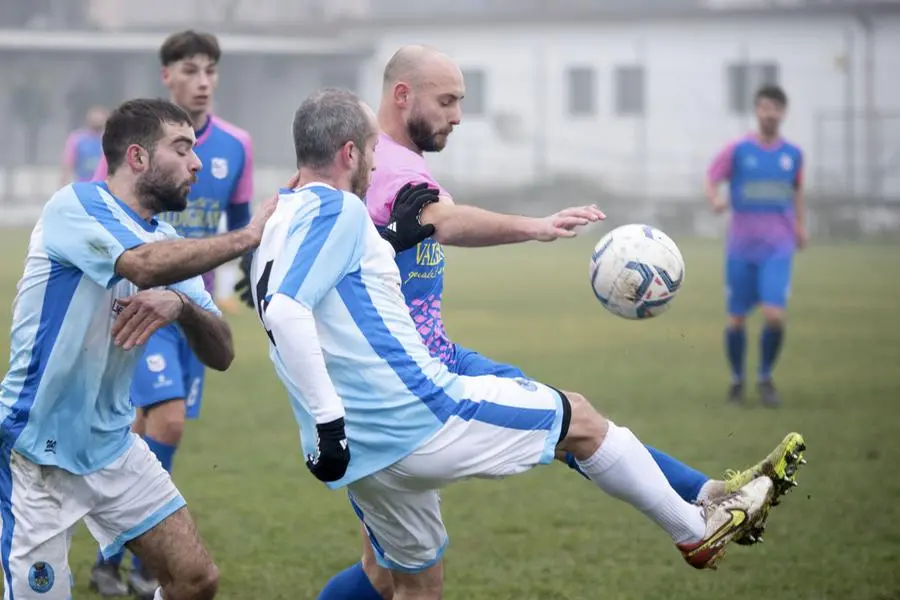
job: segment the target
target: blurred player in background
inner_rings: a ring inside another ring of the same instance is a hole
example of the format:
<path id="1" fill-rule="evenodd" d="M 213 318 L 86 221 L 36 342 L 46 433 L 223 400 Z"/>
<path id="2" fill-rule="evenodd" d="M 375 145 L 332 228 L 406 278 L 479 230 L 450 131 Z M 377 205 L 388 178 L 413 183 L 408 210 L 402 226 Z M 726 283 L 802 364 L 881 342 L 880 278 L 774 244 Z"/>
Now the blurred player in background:
<path id="1" fill-rule="evenodd" d="M 591 206 L 570 208 L 542 219 L 496 213 L 471 206 L 455 204 L 449 193 L 438 184 L 431 175 L 423 154 L 443 150 L 452 131 L 461 121 L 461 102 L 465 91 L 462 75 L 457 65 L 446 55 L 422 46 L 409 46 L 399 49 L 385 68 L 383 95 L 378 115 L 381 134 L 375 150 L 375 170 L 366 197 L 368 210 L 377 226 L 385 227 L 398 193 L 410 184 L 426 183 L 440 191 L 440 202 L 424 209 L 422 219 L 435 227 L 435 234 L 414 248 L 395 256 L 402 277 L 402 292 L 418 331 L 432 355 L 438 358 L 454 373 L 465 375 L 494 375 L 507 378 L 526 378 L 520 368 L 497 362 L 451 341 L 445 331 L 440 310 L 445 262 L 442 244 L 475 247 L 532 241 L 549 241 L 576 236 L 574 228 L 603 218 L 602 212 Z M 791 433 L 766 459 L 751 468 L 736 474 L 726 482 L 712 479 L 656 449 L 648 448 L 673 488 L 687 501 L 707 500 L 735 491 L 761 473 L 775 471 L 785 456 L 796 450 L 803 437 Z M 363 560 L 335 576 L 320 593 L 319 600 L 375 600 L 392 597 L 391 578 L 387 570 L 378 564 L 367 536 L 363 533 Z M 559 455 L 571 467 L 578 470 L 574 457 Z M 741 540 L 747 544 L 756 538 L 748 535 Z M 242 296 L 248 296 L 246 279 Z"/>
<path id="2" fill-rule="evenodd" d="M 93 106 L 87 111 L 85 119 L 85 126 L 74 131 L 67 137 L 61 167 L 60 185 L 64 185 L 74 182 L 91 181 L 103 155 L 102 148 L 102 138 L 104 127 L 108 114 L 107 109 L 101 106 Z"/>
<path id="3" fill-rule="evenodd" d="M 746 339 L 745 322 L 748 313 L 759 304 L 765 322 L 760 337 L 760 360 L 757 378 L 757 388 L 762 404 L 775 408 L 782 403 L 771 378 L 783 341 L 785 326 L 785 311 L 789 294 L 794 253 L 808 244 L 808 236 L 805 224 L 802 186 L 803 156 L 799 148 L 781 137 L 780 128 L 788 103 L 786 93 L 776 85 L 765 85 L 755 94 L 755 111 L 758 122 L 758 130 L 726 146 L 714 159 L 709 168 L 705 184 L 706 196 L 714 212 L 719 214 L 731 209 L 725 270 L 728 320 L 725 336 L 725 345 L 732 376 L 728 397 L 731 402 L 742 403 L 744 396 Z M 724 199 L 719 192 L 719 185 L 724 181 L 729 181 L 729 199 Z"/>
<path id="4" fill-rule="evenodd" d="M 442 557 L 449 539 L 441 517 L 439 489 L 468 478 L 500 479 L 552 461 L 557 451 L 574 456 L 582 473 L 600 490 L 633 506 L 665 531 L 686 561 L 696 569 L 713 568 L 729 543 L 753 528 L 765 514 L 774 496 L 774 481 L 762 474 L 737 490 L 699 505 L 685 501 L 670 485 L 646 448 L 630 430 L 604 418 L 579 394 L 560 391 L 526 378 L 459 375 L 426 347 L 401 293 L 402 273 L 393 259 L 436 232 L 425 214 L 439 206 L 437 189 L 407 201 L 407 186 L 398 196 L 383 232 L 378 232 L 358 195 L 366 188 L 379 141 L 378 124 L 372 110 L 348 91 L 323 90 L 308 98 L 297 111 L 293 128 L 300 187 L 283 192 L 276 211 L 267 223 L 251 267 L 251 289 L 258 313 L 270 340 L 269 355 L 288 393 L 299 427 L 307 468 L 331 489 L 346 488 L 354 511 L 362 522 L 381 567 L 389 570 L 397 599 L 437 600 L 443 596 Z M 356 592 L 346 597 L 360 600 L 369 597 Z"/>
<path id="5" fill-rule="evenodd" d="M 205 238 L 216 234 L 224 212 L 229 232 L 242 228 L 250 221 L 253 158 L 250 135 L 211 113 L 212 100 L 218 81 L 218 67 L 221 54 L 217 39 L 213 35 L 189 30 L 170 35 L 161 46 L 162 81 L 169 90 L 173 101 L 191 116 L 197 141 L 194 150 L 203 164 L 188 197 L 188 205 L 184 211 L 163 213 L 158 218 L 170 224 L 184 238 Z M 190 348 L 184 335 L 176 326 L 170 326 L 157 332 L 147 345 L 135 371 L 132 400 L 139 410 L 135 430 L 140 433 L 167 471 L 171 471 L 174 457 L 183 434 L 186 419 L 195 419 L 199 416 L 204 384 L 204 367 Z M 103 595 L 116 596 L 128 591 L 118 574 L 122 553 L 106 559 L 99 557 L 92 571 L 92 586 Z M 156 584 L 135 557 L 127 585 L 140 597 L 152 597 Z M 214 293 L 214 273 L 203 275 L 207 291 Z M 101 163 L 96 179 L 102 179 L 105 174 L 105 164 Z"/>

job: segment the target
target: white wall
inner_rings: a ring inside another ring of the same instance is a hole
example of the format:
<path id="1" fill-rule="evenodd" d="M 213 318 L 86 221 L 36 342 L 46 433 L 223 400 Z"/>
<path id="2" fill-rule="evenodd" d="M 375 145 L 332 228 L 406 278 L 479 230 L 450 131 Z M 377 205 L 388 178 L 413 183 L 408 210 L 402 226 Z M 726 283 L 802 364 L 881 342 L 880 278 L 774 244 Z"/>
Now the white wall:
<path id="1" fill-rule="evenodd" d="M 790 96 L 790 111 L 784 134 L 806 150 L 810 185 L 815 186 L 817 172 L 843 169 L 843 124 L 830 123 L 826 152 L 817 149 L 817 112 L 845 107 L 847 76 L 843 63 L 849 50 L 856 50 L 855 100 L 861 110 L 864 97 L 862 79 L 863 28 L 856 22 L 838 17 L 806 18 L 705 19 L 701 21 L 622 22 L 560 25 L 503 25 L 452 27 L 411 27 L 378 33 L 378 50 L 364 70 L 364 96 L 374 103 L 379 99 L 381 70 L 392 53 L 403 43 L 423 43 L 435 46 L 453 56 L 462 67 L 486 70 L 488 112 L 510 111 L 521 115 L 526 128 L 525 143 L 504 143 L 497 136 L 489 118 L 465 117 L 445 152 L 429 158 L 437 175 L 474 184 L 492 181 L 529 182 L 541 160 L 539 139 L 547 139 L 547 170 L 589 172 L 614 187 L 654 193 L 666 192 L 695 193 L 710 155 L 722 144 L 753 126 L 753 119 L 728 113 L 725 64 L 734 61 L 776 61 L 780 67 L 781 82 Z M 876 61 L 875 105 L 880 109 L 900 110 L 900 18 L 881 19 L 874 28 Z M 619 65 L 645 65 L 646 120 L 614 115 L 613 70 Z M 598 72 L 598 115 L 573 119 L 567 113 L 566 67 L 591 66 Z M 894 135 L 893 146 L 900 151 L 900 118 Z M 848 47 L 848 34 L 856 40 L 853 48 Z"/>

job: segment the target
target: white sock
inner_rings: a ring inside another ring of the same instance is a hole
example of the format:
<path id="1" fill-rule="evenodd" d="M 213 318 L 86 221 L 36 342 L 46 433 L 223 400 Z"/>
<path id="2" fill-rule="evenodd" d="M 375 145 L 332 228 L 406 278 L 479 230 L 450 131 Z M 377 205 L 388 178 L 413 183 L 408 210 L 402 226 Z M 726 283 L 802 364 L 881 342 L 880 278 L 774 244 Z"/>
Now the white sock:
<path id="1" fill-rule="evenodd" d="M 154 600 L 164 600 L 162 593 L 162 588 L 158 587 L 155 592 L 153 599 Z"/>
<path id="2" fill-rule="evenodd" d="M 630 504 L 659 524 L 677 544 L 702 540 L 705 533 L 705 522 L 698 506 L 687 503 L 671 488 L 662 472 L 646 448 L 629 429 L 617 426 L 610 421 L 607 434 L 601 446 L 593 456 L 578 463 L 586 475 L 607 494 Z"/>
<path id="3" fill-rule="evenodd" d="M 697 501 L 706 501 L 711 499 L 713 495 L 718 496 L 724 493 L 724 484 L 720 481 L 710 479 L 702 486 L 697 496 Z"/>

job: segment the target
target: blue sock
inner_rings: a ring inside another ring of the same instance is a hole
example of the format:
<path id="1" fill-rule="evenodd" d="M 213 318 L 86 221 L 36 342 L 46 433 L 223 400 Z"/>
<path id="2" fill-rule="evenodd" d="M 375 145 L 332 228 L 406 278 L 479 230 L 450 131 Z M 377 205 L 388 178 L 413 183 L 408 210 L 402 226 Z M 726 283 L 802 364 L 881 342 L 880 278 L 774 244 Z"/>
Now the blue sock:
<path id="1" fill-rule="evenodd" d="M 144 435 L 143 438 L 149 448 L 159 460 L 165 470 L 171 473 L 174 456 L 177 450 L 177 446 L 167 444 L 160 442 L 149 436 Z"/>
<path id="2" fill-rule="evenodd" d="M 759 381 L 767 381 L 771 379 L 771 375 L 781 347 L 784 332 L 782 327 L 775 327 L 767 325 L 762 330 L 760 343 L 761 349 L 761 359 L 759 373 Z"/>
<path id="3" fill-rule="evenodd" d="M 588 479 L 590 478 L 586 475 L 578 464 L 576 459 L 572 453 L 566 453 L 566 464 L 572 469 L 578 473 L 585 478 Z"/>
<path id="4" fill-rule="evenodd" d="M 124 549 L 115 555 L 114 555 L 108 559 L 104 559 L 101 552 L 98 550 L 97 560 L 97 564 L 105 563 L 114 565 L 118 568 L 123 560 L 125 551 Z"/>
<path id="5" fill-rule="evenodd" d="M 177 446 L 163 443 L 149 436 L 144 435 L 143 438 L 151 451 L 152 451 L 166 471 L 171 473 L 174 456 L 177 450 Z M 140 560 L 137 555 L 132 555 L 132 570 L 142 572 L 142 565 Z"/>
<path id="6" fill-rule="evenodd" d="M 726 348 L 732 374 L 732 379 L 734 383 L 739 383 L 743 381 L 744 375 L 744 360 L 746 345 L 746 336 L 744 327 L 736 328 L 726 328 Z"/>
<path id="7" fill-rule="evenodd" d="M 671 487 L 676 491 L 681 498 L 688 502 L 694 502 L 698 497 L 703 486 L 710 479 L 705 475 L 661 451 L 649 446 L 645 445 L 647 449 L 663 473 Z"/>
<path id="8" fill-rule="evenodd" d="M 317 600 L 382 600 L 382 597 L 370 582 L 359 562 L 334 576 L 321 591 Z"/>

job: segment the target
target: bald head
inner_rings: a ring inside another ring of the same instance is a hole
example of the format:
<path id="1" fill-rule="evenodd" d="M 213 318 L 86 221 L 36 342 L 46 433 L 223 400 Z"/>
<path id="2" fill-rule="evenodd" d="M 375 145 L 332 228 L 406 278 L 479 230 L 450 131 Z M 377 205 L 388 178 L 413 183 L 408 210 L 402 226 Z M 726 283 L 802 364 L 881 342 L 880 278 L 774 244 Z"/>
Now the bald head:
<path id="1" fill-rule="evenodd" d="M 419 45 L 409 45 L 400 48 L 390 59 L 385 68 L 383 80 L 383 94 L 379 117 L 383 129 L 395 139 L 403 139 L 412 150 L 421 152 L 438 151 L 443 149 L 453 128 L 461 119 L 461 101 L 465 92 L 463 76 L 459 66 L 448 56 L 430 47 Z"/>
<path id="2" fill-rule="evenodd" d="M 462 81 L 462 73 L 454 61 L 447 55 L 427 46 L 419 45 L 409 45 L 401 47 L 391 58 L 385 68 L 383 80 L 384 88 L 388 90 L 398 83 L 404 82 L 417 89 L 423 85 L 433 84 L 434 80 L 442 78 L 450 78 Z"/>

